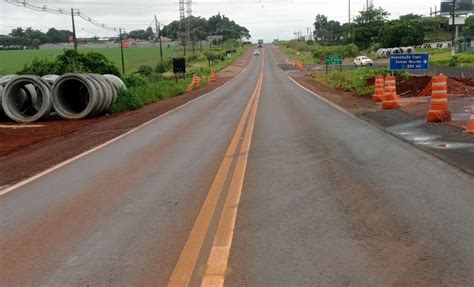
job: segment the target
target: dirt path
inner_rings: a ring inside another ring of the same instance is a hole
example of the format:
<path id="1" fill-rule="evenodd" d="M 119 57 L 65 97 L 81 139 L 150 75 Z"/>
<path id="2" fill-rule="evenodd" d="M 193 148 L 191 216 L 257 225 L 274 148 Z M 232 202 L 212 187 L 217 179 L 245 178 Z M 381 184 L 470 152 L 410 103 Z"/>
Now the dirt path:
<path id="1" fill-rule="evenodd" d="M 29 126 L 24 126 L 0 120 L 0 162 L 0 186 L 8 185 L 37 173 L 105 142 L 141 124 L 203 95 L 226 83 L 234 77 L 245 68 L 252 57 L 252 49 L 249 49 L 232 64 L 218 73 L 218 79 L 216 83 L 206 85 L 199 89 L 185 94 L 148 105 L 139 110 L 135 111 L 114 114 L 98 118 L 94 118 L 77 121 L 68 121 L 60 119 L 52 119 Z"/>

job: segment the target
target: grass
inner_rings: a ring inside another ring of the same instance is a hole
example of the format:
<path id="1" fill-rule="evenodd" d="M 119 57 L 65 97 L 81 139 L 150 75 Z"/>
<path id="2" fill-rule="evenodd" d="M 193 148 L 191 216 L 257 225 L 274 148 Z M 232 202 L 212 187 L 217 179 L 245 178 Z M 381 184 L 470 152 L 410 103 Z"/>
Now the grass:
<path id="1" fill-rule="evenodd" d="M 136 86 L 129 85 L 128 91 L 123 91 L 118 99 L 112 108 L 112 112 L 120 112 L 138 109 L 145 105 L 183 94 L 191 82 L 193 74 L 198 74 L 202 77 L 201 86 L 206 85 L 211 71 L 219 71 L 232 63 L 241 55 L 246 51 L 247 45 L 241 48 L 238 48 L 236 53 L 233 53 L 231 58 L 218 63 L 209 68 L 207 60 L 197 59 L 187 64 L 188 73 L 186 79 L 175 81 L 173 73 L 168 72 L 161 75 L 153 73 L 146 78 L 139 75 L 133 75 L 133 77 L 143 78 L 144 82 L 138 79 Z M 129 75 L 125 77 L 131 77 Z"/>
<path id="2" fill-rule="evenodd" d="M 416 53 L 426 53 L 430 54 L 430 65 L 437 66 L 447 66 L 451 65 L 456 64 L 457 67 L 472 68 L 474 67 L 474 52 L 460 52 L 456 53 L 456 61 L 453 62 L 450 49 L 417 49 Z"/>
<path id="3" fill-rule="evenodd" d="M 59 55 L 63 53 L 63 49 L 57 49 L 53 50 L 22 50 L 0 51 L 0 75 L 15 74 L 24 67 L 24 65 L 29 63 L 36 59 L 42 59 L 53 60 Z M 153 67 L 160 61 L 160 51 L 158 45 L 157 47 L 137 48 L 128 48 L 124 49 L 124 55 L 125 69 L 126 73 L 133 72 L 137 70 L 140 65 L 149 65 Z M 121 70 L 121 59 L 120 48 L 102 48 L 98 49 L 84 48 L 79 48 L 79 52 L 84 53 L 91 51 L 99 52 L 115 63 Z M 183 54 L 181 47 L 167 47 L 164 44 L 163 51 L 164 58 L 169 58 L 175 56 L 182 56 Z M 187 55 L 191 55 L 192 51 L 187 46 Z M 199 47 L 196 47 L 196 53 L 199 53 Z M 208 46 L 203 46 L 203 49 L 208 49 Z"/>
<path id="4" fill-rule="evenodd" d="M 317 80 L 334 88 L 341 89 L 345 91 L 350 91 L 355 92 L 356 95 L 361 96 L 368 96 L 372 95 L 374 89 L 374 85 L 368 85 L 368 80 L 378 75 L 383 75 L 385 76 L 392 73 L 387 69 L 360 68 L 353 70 L 341 70 L 343 71 L 336 70 L 330 71 L 328 74 L 322 73 L 316 75 L 316 80 Z M 406 74 L 402 73 L 396 73 L 397 77 L 402 77 Z"/>

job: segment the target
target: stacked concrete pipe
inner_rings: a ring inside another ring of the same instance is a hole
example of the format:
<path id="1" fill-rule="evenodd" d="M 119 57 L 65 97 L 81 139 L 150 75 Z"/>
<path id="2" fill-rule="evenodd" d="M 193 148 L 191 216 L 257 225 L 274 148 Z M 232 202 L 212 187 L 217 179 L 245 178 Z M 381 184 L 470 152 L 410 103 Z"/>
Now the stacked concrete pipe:
<path id="1" fill-rule="evenodd" d="M 111 108 L 117 97 L 119 89 L 126 88 L 122 81 L 117 77 L 109 75 L 89 74 L 65 74 L 57 79 L 54 84 L 52 90 L 52 98 L 54 108 L 58 115 L 66 119 L 80 119 L 91 116 L 101 115 Z"/>
<path id="2" fill-rule="evenodd" d="M 415 49 L 414 48 L 410 46 L 411 47 L 405 47 L 385 48 L 381 48 L 377 50 L 376 54 L 378 58 L 390 58 L 390 55 L 395 54 L 402 54 L 400 53 L 407 54 L 411 54 L 415 53 Z"/>
<path id="3" fill-rule="evenodd" d="M 3 89 L 2 102 L 2 106 L 3 110 L 8 117 L 16 122 L 25 123 L 30 123 L 45 117 L 49 115 L 52 109 L 51 92 L 51 84 L 46 80 L 38 76 L 28 75 L 12 77 Z"/>
<path id="4" fill-rule="evenodd" d="M 119 91 L 126 88 L 121 79 L 113 75 L 85 74 L 66 74 L 62 76 L 52 75 L 47 75 L 42 77 L 26 75 L 20 76 L 12 75 L 0 77 L 0 113 L 4 113 L 12 120 L 22 123 L 29 123 L 38 120 L 47 116 L 54 110 L 60 117 L 67 119 L 81 119 L 86 117 L 100 115 L 110 110 L 110 109 L 117 99 Z"/>

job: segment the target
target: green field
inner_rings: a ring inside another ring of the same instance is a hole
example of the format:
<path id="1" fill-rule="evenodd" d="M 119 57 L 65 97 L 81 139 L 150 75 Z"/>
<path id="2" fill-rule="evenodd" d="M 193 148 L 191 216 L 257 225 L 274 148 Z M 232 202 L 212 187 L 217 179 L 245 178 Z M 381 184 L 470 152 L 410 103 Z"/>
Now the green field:
<path id="1" fill-rule="evenodd" d="M 23 68 L 24 65 L 29 63 L 36 58 L 41 59 L 46 59 L 50 60 L 54 59 L 59 55 L 63 53 L 63 49 L 56 49 L 54 50 L 26 50 L 0 51 L 0 75 L 10 74 L 14 74 Z M 160 52 L 159 47 L 152 47 L 148 48 L 130 48 L 124 49 L 124 53 L 125 69 L 127 73 L 136 71 L 139 66 L 144 65 L 148 65 L 154 67 L 160 60 Z M 116 64 L 121 69 L 121 56 L 119 48 L 104 48 L 98 49 L 80 48 L 79 46 L 79 51 L 82 53 L 93 51 L 101 53 Z M 182 47 L 163 47 L 163 53 L 164 57 L 181 56 L 183 55 Z M 187 55 L 193 54 L 189 46 L 187 49 Z M 199 47 L 196 47 L 196 53 L 199 52 Z M 207 46 L 203 46 L 203 50 L 207 48 Z"/>

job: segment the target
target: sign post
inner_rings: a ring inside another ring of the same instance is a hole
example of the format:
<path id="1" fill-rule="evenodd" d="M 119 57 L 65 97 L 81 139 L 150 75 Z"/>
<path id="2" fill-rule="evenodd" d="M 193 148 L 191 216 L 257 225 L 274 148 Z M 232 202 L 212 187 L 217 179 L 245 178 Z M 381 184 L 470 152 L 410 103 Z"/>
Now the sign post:
<path id="1" fill-rule="evenodd" d="M 342 70 L 342 65 L 343 59 L 342 55 L 328 55 L 325 57 L 326 73 L 328 73 L 328 69 L 329 65 L 339 65 L 340 70 Z"/>
<path id="2" fill-rule="evenodd" d="M 390 67 L 389 65 L 390 70 L 429 70 L 429 54 L 392 54 L 390 57 Z"/>

